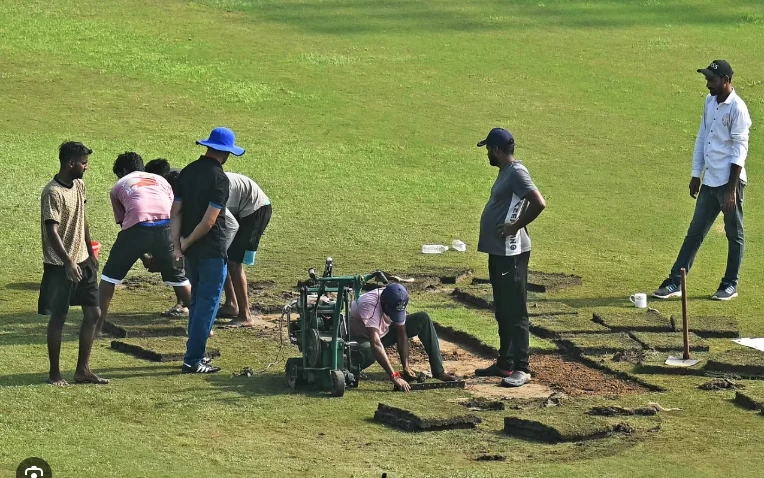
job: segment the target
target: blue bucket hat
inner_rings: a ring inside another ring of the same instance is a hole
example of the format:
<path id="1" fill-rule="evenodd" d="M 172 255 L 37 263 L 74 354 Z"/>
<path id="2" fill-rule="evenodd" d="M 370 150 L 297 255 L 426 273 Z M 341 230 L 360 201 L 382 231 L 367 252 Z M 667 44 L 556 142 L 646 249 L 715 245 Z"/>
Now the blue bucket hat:
<path id="1" fill-rule="evenodd" d="M 242 156 L 246 150 L 235 145 L 235 135 L 233 131 L 224 127 L 217 127 L 211 131 L 208 139 L 196 141 L 196 144 L 208 147 L 218 151 L 229 152 L 236 156 Z"/>
<path id="2" fill-rule="evenodd" d="M 393 323 L 401 324 L 405 322 L 406 314 L 406 310 L 409 300 L 408 292 L 405 287 L 398 283 L 394 283 L 386 286 L 381 294 L 381 304 L 383 313 L 389 317 Z"/>

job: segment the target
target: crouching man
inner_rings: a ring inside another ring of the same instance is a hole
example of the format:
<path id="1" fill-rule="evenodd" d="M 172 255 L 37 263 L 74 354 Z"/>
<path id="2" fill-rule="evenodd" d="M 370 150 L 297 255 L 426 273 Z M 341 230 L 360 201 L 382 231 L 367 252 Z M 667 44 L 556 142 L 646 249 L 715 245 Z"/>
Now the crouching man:
<path id="1" fill-rule="evenodd" d="M 358 349 L 364 354 L 364 360 L 360 368 L 365 369 L 376 362 L 380 364 L 397 388 L 404 391 L 411 390 L 407 380 L 414 380 L 416 376 L 409 366 L 409 338 L 418 336 L 428 355 L 432 376 L 442 381 L 454 381 L 455 377 L 444 371 L 437 334 L 429 316 L 425 311 L 407 315 L 406 310 L 409 299 L 407 290 L 402 285 L 394 283 L 361 295 L 358 300 L 352 303 L 350 311 L 350 340 L 358 342 Z M 394 370 L 386 353 L 385 347 L 396 344 L 403 369 L 403 373 Z"/>

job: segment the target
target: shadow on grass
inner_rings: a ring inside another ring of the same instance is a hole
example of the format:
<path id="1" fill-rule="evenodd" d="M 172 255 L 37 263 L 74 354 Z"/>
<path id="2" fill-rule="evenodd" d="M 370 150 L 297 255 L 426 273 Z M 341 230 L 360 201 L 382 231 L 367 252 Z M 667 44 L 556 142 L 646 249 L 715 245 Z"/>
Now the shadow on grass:
<path id="1" fill-rule="evenodd" d="M 143 367 L 95 368 L 95 372 L 100 376 L 113 380 L 144 377 L 160 377 L 178 375 L 180 370 L 177 366 L 161 365 L 163 366 Z M 48 375 L 47 371 L 40 373 L 29 373 L 13 374 L 0 376 L 0 387 L 39 385 L 47 385 Z M 70 380 L 70 385 L 76 385 L 71 382 L 71 375 L 74 371 L 64 371 L 65 379 Z"/>
<path id="2" fill-rule="evenodd" d="M 39 291 L 40 287 L 40 282 L 17 282 L 15 283 L 9 283 L 5 285 L 6 289 L 14 290 L 31 291 Z"/>
<path id="3" fill-rule="evenodd" d="M 721 9 L 712 3 L 705 5 L 687 5 L 677 2 L 642 2 L 626 1 L 616 2 L 601 0 L 590 2 L 565 2 L 547 5 L 536 0 L 515 1 L 509 6 L 497 0 L 486 2 L 474 0 L 452 4 L 395 0 L 345 0 L 333 2 L 288 2 L 281 1 L 259 2 L 255 6 L 240 2 L 224 7 L 251 13 L 274 22 L 283 23 L 317 33 L 339 35 L 387 32 L 392 33 L 441 31 L 446 32 L 513 31 L 533 29 L 541 25 L 569 28 L 614 28 L 662 25 L 668 23 L 679 25 L 729 25 L 756 24 L 761 21 L 759 16 L 745 12 L 745 8 L 759 6 L 758 0 L 741 0 L 736 3 L 737 9 Z"/>

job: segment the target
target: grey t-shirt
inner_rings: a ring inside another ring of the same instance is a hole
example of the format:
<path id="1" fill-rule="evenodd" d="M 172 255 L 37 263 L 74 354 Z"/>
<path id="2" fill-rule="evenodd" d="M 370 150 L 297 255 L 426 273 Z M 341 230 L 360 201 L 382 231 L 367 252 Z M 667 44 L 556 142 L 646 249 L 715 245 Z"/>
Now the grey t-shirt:
<path id="1" fill-rule="evenodd" d="M 243 218 L 252 214 L 263 206 L 270 204 L 269 199 L 255 181 L 248 177 L 240 174 L 227 172 L 226 174 L 229 180 L 229 198 L 226 206 L 236 218 Z"/>
<path id="2" fill-rule="evenodd" d="M 515 236 L 508 237 L 504 239 L 499 238 L 496 232 L 497 226 L 501 224 L 514 222 L 524 210 L 527 204 L 526 195 L 537 189 L 531 178 L 527 169 L 520 161 L 514 161 L 499 171 L 498 176 L 491 190 L 490 198 L 483 211 L 480 222 L 480 231 L 478 247 L 478 251 L 499 256 L 514 256 L 531 250 L 531 241 L 526 229 L 524 228 Z"/>

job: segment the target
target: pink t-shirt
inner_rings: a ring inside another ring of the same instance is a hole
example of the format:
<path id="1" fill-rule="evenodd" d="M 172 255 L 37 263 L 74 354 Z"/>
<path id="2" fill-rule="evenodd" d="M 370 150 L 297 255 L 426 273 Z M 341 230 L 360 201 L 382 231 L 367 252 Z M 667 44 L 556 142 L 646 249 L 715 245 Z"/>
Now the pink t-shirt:
<path id="1" fill-rule="evenodd" d="M 350 309 L 350 336 L 369 337 L 366 327 L 379 329 L 379 337 L 384 337 L 389 331 L 391 320 L 382 310 L 380 297 L 384 288 L 379 288 L 361 295 L 358 300 L 353 302 Z"/>
<path id="2" fill-rule="evenodd" d="M 110 194 L 115 220 L 125 230 L 141 222 L 166 220 L 170 219 L 170 212 L 174 198 L 171 186 L 162 176 L 144 172 L 137 171 L 120 178 L 112 189 Z"/>

